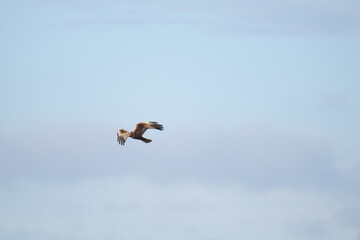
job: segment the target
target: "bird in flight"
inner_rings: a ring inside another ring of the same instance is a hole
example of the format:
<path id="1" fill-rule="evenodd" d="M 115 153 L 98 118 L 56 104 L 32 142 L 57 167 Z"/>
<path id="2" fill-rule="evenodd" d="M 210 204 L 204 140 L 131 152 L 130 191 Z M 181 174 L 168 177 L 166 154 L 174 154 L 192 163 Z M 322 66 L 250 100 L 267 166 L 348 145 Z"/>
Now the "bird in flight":
<path id="1" fill-rule="evenodd" d="M 117 133 L 117 140 L 120 145 L 124 145 L 127 138 L 130 137 L 134 139 L 140 140 L 146 143 L 150 143 L 152 140 L 145 138 L 142 136 L 148 128 L 149 129 L 156 129 L 161 131 L 163 130 L 163 126 L 162 125 L 157 123 L 158 122 L 140 122 L 139 124 L 138 122 L 134 131 L 129 131 L 122 129 L 120 129 Z"/>

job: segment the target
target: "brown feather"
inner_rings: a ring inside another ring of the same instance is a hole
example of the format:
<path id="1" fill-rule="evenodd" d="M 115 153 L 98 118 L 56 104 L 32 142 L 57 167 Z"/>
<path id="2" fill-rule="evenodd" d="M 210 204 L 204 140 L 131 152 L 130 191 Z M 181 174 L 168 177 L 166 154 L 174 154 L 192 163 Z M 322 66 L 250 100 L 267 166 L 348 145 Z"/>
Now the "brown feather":
<path id="1" fill-rule="evenodd" d="M 118 144 L 124 145 L 127 138 L 129 137 L 140 140 L 146 143 L 150 143 L 152 140 L 144 138 L 142 135 L 144 134 L 147 129 L 156 129 L 161 131 L 164 129 L 162 125 L 157 123 L 158 122 L 141 122 L 137 124 L 135 130 L 131 132 L 129 132 L 123 129 L 120 129 L 117 134 L 118 137 L 117 140 L 120 143 Z"/>

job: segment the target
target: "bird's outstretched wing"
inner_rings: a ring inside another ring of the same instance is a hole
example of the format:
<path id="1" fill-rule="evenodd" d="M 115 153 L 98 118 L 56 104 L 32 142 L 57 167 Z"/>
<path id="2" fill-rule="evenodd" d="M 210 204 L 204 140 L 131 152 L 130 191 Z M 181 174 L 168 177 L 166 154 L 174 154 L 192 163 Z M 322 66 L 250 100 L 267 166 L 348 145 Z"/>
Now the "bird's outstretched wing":
<path id="1" fill-rule="evenodd" d="M 124 145 L 126 140 L 129 136 L 129 132 L 125 130 L 122 129 L 118 131 L 117 134 L 117 140 L 120 145 Z"/>
<path id="2" fill-rule="evenodd" d="M 134 134 L 137 136 L 142 136 L 148 128 L 149 129 L 157 129 L 161 131 L 163 130 L 163 126 L 162 125 L 157 123 L 158 122 L 141 122 L 137 124 L 135 130 L 134 129 Z"/>

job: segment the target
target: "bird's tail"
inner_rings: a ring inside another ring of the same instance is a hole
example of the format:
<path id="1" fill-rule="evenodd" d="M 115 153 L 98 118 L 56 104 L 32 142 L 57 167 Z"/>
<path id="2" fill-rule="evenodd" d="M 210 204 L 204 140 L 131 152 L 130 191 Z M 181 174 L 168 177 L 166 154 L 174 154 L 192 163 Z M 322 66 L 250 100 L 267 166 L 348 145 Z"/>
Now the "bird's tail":
<path id="1" fill-rule="evenodd" d="M 159 124 L 156 122 L 150 122 L 150 123 L 152 127 L 161 131 L 164 129 L 163 126 L 164 125 Z"/>
<path id="2" fill-rule="evenodd" d="M 148 143 L 152 142 L 152 140 L 142 137 L 140 140 L 146 143 Z"/>

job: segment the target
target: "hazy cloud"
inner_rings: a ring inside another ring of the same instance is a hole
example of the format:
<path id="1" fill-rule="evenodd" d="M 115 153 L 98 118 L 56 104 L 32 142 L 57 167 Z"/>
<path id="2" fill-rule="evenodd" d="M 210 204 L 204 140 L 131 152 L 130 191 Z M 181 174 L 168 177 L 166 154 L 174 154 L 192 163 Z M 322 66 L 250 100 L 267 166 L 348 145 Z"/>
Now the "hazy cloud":
<path id="1" fill-rule="evenodd" d="M 338 239 L 339 235 L 353 240 L 356 235 L 356 227 L 339 225 L 339 220 L 336 216 L 339 205 L 336 200 L 328 195 L 314 192 L 286 190 L 274 191 L 255 191 L 241 185 L 222 187 L 193 182 L 172 184 L 158 184 L 143 178 L 122 176 L 124 177 L 108 177 L 82 181 L 58 184 L 40 183 L 25 183 L 18 185 L 16 189 L 6 192 L 2 192 L 2 202 L 0 209 L 3 217 L 0 221 L 0 236 L 9 239 L 62 239 L 76 236 L 77 239 L 98 239 L 102 238 L 113 239 L 119 238 L 144 239 L 218 239 L 222 238 L 233 239 L 245 238 L 268 239 Z"/>
<path id="2" fill-rule="evenodd" d="M 313 1 L 287 1 L 277 0 L 267 1 L 261 0 L 249 2 L 228 0 L 224 1 L 200 1 L 138 1 L 135 3 L 131 1 L 57 1 L 54 3 L 66 6 L 82 12 L 88 12 L 88 16 L 84 16 L 86 22 L 110 23 L 127 24 L 133 22 L 137 24 L 141 23 L 146 25 L 159 24 L 183 24 L 211 30 L 250 34 L 326 34 L 359 33 L 359 28 L 360 18 L 358 12 L 360 8 L 358 1 L 343 1 L 335 0 L 330 2 L 321 0 Z M 96 21 L 91 11 L 94 7 L 103 14 L 96 16 Z"/>
<path id="3" fill-rule="evenodd" d="M 3 171 L 2 178 L 16 179 L 27 178 L 34 179 L 43 178 L 51 180 L 72 178 L 76 179 L 91 178 L 107 175 L 131 174 L 145 176 L 155 180 L 165 179 L 175 181 L 193 180 L 206 181 L 221 184 L 241 183 L 260 188 L 285 186 L 329 189 L 333 188 L 341 178 L 340 174 L 334 164 L 336 157 L 333 144 L 329 141 L 295 136 L 272 127 L 250 126 L 233 131 L 229 131 L 218 129 L 210 132 L 205 130 L 213 127 L 207 126 L 203 129 L 187 129 L 180 132 L 172 127 L 161 134 L 157 132 L 148 132 L 149 136 L 155 140 L 153 145 L 144 145 L 139 142 L 129 140 L 125 147 L 116 146 L 116 137 L 111 126 L 96 127 L 90 126 L 59 130 L 55 135 L 50 129 L 36 132 L 28 132 L 19 139 L 9 137 L 7 141 L 3 140 Z"/>

